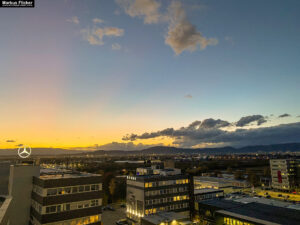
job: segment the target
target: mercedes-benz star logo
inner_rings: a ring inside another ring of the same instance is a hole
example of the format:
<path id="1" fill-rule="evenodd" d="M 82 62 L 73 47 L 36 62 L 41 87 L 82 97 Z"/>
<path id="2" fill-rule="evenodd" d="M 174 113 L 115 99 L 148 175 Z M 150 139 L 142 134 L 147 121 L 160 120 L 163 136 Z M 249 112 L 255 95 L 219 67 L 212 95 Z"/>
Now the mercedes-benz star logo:
<path id="1" fill-rule="evenodd" d="M 20 147 L 19 146 L 18 153 L 19 157 L 24 158 L 28 158 L 31 154 L 31 148 L 28 146 L 24 146 L 24 145 Z"/>

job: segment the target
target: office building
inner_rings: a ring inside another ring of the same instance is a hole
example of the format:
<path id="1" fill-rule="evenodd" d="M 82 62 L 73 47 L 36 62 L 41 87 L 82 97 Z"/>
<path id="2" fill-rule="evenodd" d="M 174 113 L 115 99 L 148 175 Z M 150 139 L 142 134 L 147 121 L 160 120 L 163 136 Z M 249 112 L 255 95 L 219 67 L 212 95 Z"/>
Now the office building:
<path id="1" fill-rule="evenodd" d="M 91 174 L 66 171 L 41 170 L 39 166 L 31 164 L 10 165 L 9 183 L 8 186 L 8 195 L 0 197 L 0 225 L 55 225 L 63 225 L 84 224 L 101 225 L 102 185 L 102 179 L 100 175 Z"/>
<path id="2" fill-rule="evenodd" d="M 274 160 L 270 160 L 270 164 L 272 180 L 272 188 L 277 190 L 286 191 L 293 191 L 297 189 L 298 186 L 299 188 L 300 182 L 300 162 L 299 160 L 289 159 L 272 159 Z"/>
<path id="3" fill-rule="evenodd" d="M 195 189 L 210 188 L 217 189 L 236 188 L 246 188 L 250 186 L 248 182 L 243 180 L 239 180 L 228 178 L 215 177 L 199 176 L 194 176 L 194 187 Z"/>
<path id="4" fill-rule="evenodd" d="M 220 198 L 224 197 L 224 191 L 222 190 L 210 188 L 204 188 L 202 189 L 194 189 L 194 201 L 198 201 L 205 200 L 209 199 Z"/>
<path id="5" fill-rule="evenodd" d="M 136 224 L 140 223 L 140 219 L 145 216 L 155 214 L 159 212 L 173 211 L 176 212 L 185 212 L 188 216 L 190 201 L 189 202 L 190 183 L 189 176 L 182 174 L 180 169 L 169 168 L 161 169 L 157 166 L 153 166 L 148 168 L 137 168 L 135 176 L 127 176 L 127 217 L 130 222 Z"/>

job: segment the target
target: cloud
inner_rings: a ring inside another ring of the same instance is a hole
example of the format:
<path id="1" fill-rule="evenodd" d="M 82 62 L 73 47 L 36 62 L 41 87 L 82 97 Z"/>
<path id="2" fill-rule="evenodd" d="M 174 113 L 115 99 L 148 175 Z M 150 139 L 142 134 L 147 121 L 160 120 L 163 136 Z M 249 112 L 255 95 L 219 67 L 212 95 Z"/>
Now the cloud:
<path id="1" fill-rule="evenodd" d="M 290 117 L 291 115 L 286 113 L 285 114 L 279 115 L 278 118 Z"/>
<path id="2" fill-rule="evenodd" d="M 14 140 L 8 139 L 10 140 L 6 140 L 6 142 L 11 143 L 17 142 Z"/>
<path id="3" fill-rule="evenodd" d="M 115 43 L 113 44 L 112 45 L 112 50 L 121 50 L 122 46 L 120 44 L 116 43 Z"/>
<path id="4" fill-rule="evenodd" d="M 250 115 L 252 116 L 248 116 L 242 117 L 238 122 L 237 120 L 236 126 L 240 127 L 244 127 L 244 126 L 248 125 L 253 122 L 257 122 L 257 125 L 260 125 L 266 122 L 267 122 L 267 121 L 264 116 L 260 115 Z"/>
<path id="5" fill-rule="evenodd" d="M 165 37 L 165 44 L 169 45 L 172 48 L 176 55 L 180 54 L 184 51 L 188 51 L 192 52 L 200 48 L 201 50 L 205 49 L 209 45 L 213 46 L 218 44 L 218 40 L 214 38 L 207 38 L 203 36 L 201 32 L 199 32 L 195 26 L 191 24 L 187 18 L 186 13 L 182 5 L 179 1 L 172 1 L 168 8 L 166 13 L 160 13 L 159 9 L 161 5 L 158 1 L 154 0 L 115 0 L 127 14 L 132 17 L 136 17 L 143 18 L 145 24 L 154 24 L 160 22 L 164 22 L 168 24 L 168 31 Z"/>
<path id="6" fill-rule="evenodd" d="M 233 123 L 223 120 L 210 118 L 201 121 L 197 120 L 185 127 L 182 127 L 178 129 L 168 128 L 153 132 L 146 132 L 139 135 L 137 134 L 128 134 L 123 137 L 123 141 L 132 141 L 162 137 L 167 137 L 173 139 L 173 145 L 180 147 L 187 147 L 208 146 L 212 147 L 217 146 L 228 146 L 228 145 L 237 147 L 249 145 L 261 145 L 285 143 L 300 142 L 300 122 L 276 125 L 275 126 L 250 128 L 240 128 L 248 125 L 254 122 L 258 124 L 264 123 L 266 117 L 259 115 L 245 116 Z"/>
<path id="7" fill-rule="evenodd" d="M 98 18 L 94 18 L 93 21 L 93 23 L 98 24 L 96 23 L 101 24 L 99 23 L 104 23 L 104 21 L 103 20 Z"/>
<path id="8" fill-rule="evenodd" d="M 78 17 L 74 16 L 75 17 L 70 17 L 72 18 L 65 20 L 68 22 L 76 24 L 79 24 L 79 20 Z"/>
<path id="9" fill-rule="evenodd" d="M 134 141 L 138 139 L 147 139 L 154 138 L 162 136 L 173 137 L 179 137 L 187 135 L 185 134 L 190 134 L 195 132 L 195 130 L 199 130 L 216 128 L 220 128 L 225 127 L 230 125 L 230 123 L 226 121 L 218 119 L 219 120 L 217 120 L 210 118 L 211 119 L 206 119 L 201 122 L 202 121 L 195 121 L 186 127 L 181 127 L 180 129 L 176 130 L 173 128 L 167 128 L 163 130 L 149 133 L 147 132 L 140 135 L 134 134 L 128 134 L 121 139 L 124 141 Z"/>
<path id="10" fill-rule="evenodd" d="M 120 7 L 124 9 L 125 13 L 132 17 L 139 17 L 144 19 L 144 24 L 149 24 L 158 23 L 161 16 L 159 12 L 159 7 L 160 9 L 161 4 L 155 0 L 116 0 L 116 1 L 120 6 Z"/>
<path id="11" fill-rule="evenodd" d="M 200 45 L 200 49 L 204 49 L 210 45 L 214 45 L 218 44 L 218 40 L 214 38 L 210 38 L 208 39 L 203 36 L 199 31 L 197 31 L 196 27 L 189 22 L 187 18 L 184 10 L 181 3 L 178 1 L 173 1 L 168 8 L 168 20 L 170 21 L 169 25 L 168 32 L 165 38 L 165 43 L 170 46 L 177 55 L 181 54 L 184 51 L 189 51 L 191 52 L 196 50 Z"/>
<path id="12" fill-rule="evenodd" d="M 194 97 L 190 94 L 188 94 L 183 97 L 190 99 Z"/>
<path id="13" fill-rule="evenodd" d="M 137 150 L 141 150 L 155 146 L 157 145 L 146 145 L 141 143 L 135 144 L 132 142 L 123 143 L 117 142 L 113 142 L 106 144 L 102 145 L 98 145 L 96 144 L 92 146 L 84 147 L 75 147 L 70 149 L 77 150 L 94 150 L 92 151 L 99 150 L 119 150 L 126 151 Z M 160 145 L 164 145 L 161 143 L 157 144 Z"/>
<path id="14" fill-rule="evenodd" d="M 88 41 L 90 45 L 102 45 L 104 44 L 103 39 L 105 36 L 110 37 L 114 36 L 117 37 L 123 36 L 124 32 L 124 30 L 116 27 L 105 27 L 103 28 L 99 27 L 95 27 L 91 29 L 89 28 L 83 29 L 82 28 L 81 33 L 83 36 L 84 40 Z"/>

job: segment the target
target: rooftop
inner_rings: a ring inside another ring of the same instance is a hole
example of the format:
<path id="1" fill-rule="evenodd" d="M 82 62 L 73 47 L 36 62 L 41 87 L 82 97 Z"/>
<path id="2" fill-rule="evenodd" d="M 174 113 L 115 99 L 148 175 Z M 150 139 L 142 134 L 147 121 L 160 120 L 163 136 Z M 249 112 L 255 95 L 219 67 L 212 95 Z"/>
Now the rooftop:
<path id="1" fill-rule="evenodd" d="M 219 192 L 223 192 L 223 190 L 216 189 L 210 188 L 204 188 L 200 189 L 194 189 L 194 194 L 199 194 L 212 193 Z"/>
<path id="2" fill-rule="evenodd" d="M 207 205 L 211 207 L 222 209 L 227 209 L 236 207 L 240 207 L 244 205 L 243 203 L 236 202 L 231 200 L 219 199 L 209 199 L 211 200 L 198 201 L 198 203 L 205 205 Z"/>
<path id="3" fill-rule="evenodd" d="M 292 208 L 298 210 L 300 210 L 300 204 L 295 204 L 288 202 L 281 201 L 279 200 L 263 198 L 263 197 L 244 197 L 240 198 L 232 199 L 233 201 L 242 203 L 246 204 L 248 203 L 252 203 L 252 202 L 264 204 L 274 206 L 286 208 Z"/>
<path id="4" fill-rule="evenodd" d="M 39 178 L 43 180 L 56 179 L 61 179 L 74 178 L 87 177 L 91 177 L 100 176 L 102 175 L 96 174 L 86 173 L 70 171 L 71 170 L 67 170 L 49 169 L 41 169 Z"/>
<path id="5" fill-rule="evenodd" d="M 259 222 L 263 224 L 271 224 L 269 223 L 262 223 L 262 221 L 266 221 L 277 224 L 292 225 L 298 225 L 300 220 L 300 215 L 299 211 L 292 209 L 285 208 L 281 207 L 268 205 L 254 202 L 246 204 L 245 204 L 239 207 L 228 208 L 224 210 L 219 210 L 218 213 L 219 213 L 240 218 Z"/>
<path id="6" fill-rule="evenodd" d="M 153 224 L 159 224 L 163 222 L 172 222 L 174 220 L 188 220 L 188 217 L 185 215 L 180 213 L 170 212 L 161 212 L 163 213 L 159 213 L 152 215 L 144 217 L 143 220 L 147 221 Z M 185 221 L 187 225 L 188 223 L 189 225 L 188 221 Z"/>

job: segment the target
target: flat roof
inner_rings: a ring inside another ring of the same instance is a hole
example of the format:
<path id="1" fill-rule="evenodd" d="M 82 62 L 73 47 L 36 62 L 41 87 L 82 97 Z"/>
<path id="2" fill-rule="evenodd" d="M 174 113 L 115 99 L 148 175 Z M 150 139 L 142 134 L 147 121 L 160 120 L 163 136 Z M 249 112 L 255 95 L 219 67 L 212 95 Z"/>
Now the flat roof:
<path id="1" fill-rule="evenodd" d="M 204 188 L 202 189 L 194 189 L 194 194 L 200 194 L 211 193 L 220 192 L 224 192 L 223 190 L 210 188 Z"/>
<path id="2" fill-rule="evenodd" d="M 253 203 L 243 204 L 243 205 L 239 207 L 235 207 L 217 211 L 219 213 L 226 215 L 248 220 L 250 219 L 254 222 L 258 220 L 270 222 L 274 224 L 295 225 L 299 225 L 300 218 L 300 214 L 298 210 L 274 206 L 260 203 L 252 202 Z M 271 224 L 269 223 L 262 223 L 265 224 Z"/>
<path id="3" fill-rule="evenodd" d="M 72 178 L 89 177 L 100 176 L 102 175 L 89 173 L 80 172 L 69 170 L 57 168 L 41 168 L 40 170 L 40 174 L 42 174 L 38 177 L 43 180 L 54 179 Z"/>
<path id="4" fill-rule="evenodd" d="M 197 201 L 198 203 L 212 207 L 218 208 L 221 209 L 226 209 L 230 208 L 239 207 L 245 205 L 242 203 L 236 202 L 231 200 L 221 199 L 211 199 L 209 200 L 201 200 Z"/>
<path id="5" fill-rule="evenodd" d="M 281 207 L 287 208 L 291 208 L 295 209 L 300 210 L 300 204 L 295 204 L 288 202 L 281 201 L 279 200 L 263 198 L 264 197 L 240 197 L 242 198 L 238 198 L 232 199 L 233 201 L 243 203 L 245 204 L 254 202 L 264 204 Z"/>
<path id="6" fill-rule="evenodd" d="M 156 214 L 143 217 L 142 219 L 151 223 L 156 224 L 160 224 L 162 222 L 166 222 L 166 221 L 170 222 L 174 220 L 179 220 L 188 219 L 187 216 L 180 213 L 170 212 L 161 212 Z"/>

